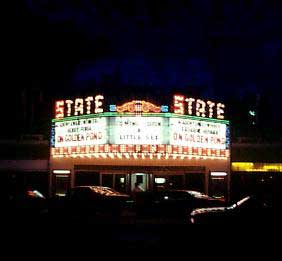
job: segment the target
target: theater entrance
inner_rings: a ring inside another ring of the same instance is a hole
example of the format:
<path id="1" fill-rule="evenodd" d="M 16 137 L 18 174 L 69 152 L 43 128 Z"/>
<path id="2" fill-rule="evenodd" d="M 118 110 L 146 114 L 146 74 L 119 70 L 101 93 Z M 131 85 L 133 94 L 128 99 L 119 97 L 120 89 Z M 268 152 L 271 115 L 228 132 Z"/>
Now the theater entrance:
<path id="1" fill-rule="evenodd" d="M 134 173 L 132 174 L 131 175 L 131 191 L 133 191 L 135 186 L 135 183 L 139 183 L 140 188 L 144 191 L 150 190 L 149 189 L 149 174 L 143 173 Z"/>

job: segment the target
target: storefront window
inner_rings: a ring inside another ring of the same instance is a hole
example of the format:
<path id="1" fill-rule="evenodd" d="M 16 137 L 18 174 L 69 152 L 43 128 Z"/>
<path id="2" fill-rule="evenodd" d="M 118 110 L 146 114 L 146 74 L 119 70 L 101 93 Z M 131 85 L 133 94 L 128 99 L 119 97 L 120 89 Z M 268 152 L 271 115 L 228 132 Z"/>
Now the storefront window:
<path id="1" fill-rule="evenodd" d="M 103 186 L 113 188 L 113 174 L 103 174 L 102 177 L 102 184 Z"/>
<path id="2" fill-rule="evenodd" d="M 78 186 L 83 186 L 96 185 L 100 185 L 100 179 L 99 172 L 80 171 L 76 171 L 75 176 L 75 185 Z"/>
<path id="3" fill-rule="evenodd" d="M 185 175 L 185 189 L 197 191 L 202 192 L 206 191 L 205 190 L 205 178 L 204 173 L 188 173 L 186 174 Z"/>
<path id="4" fill-rule="evenodd" d="M 182 183 L 184 182 L 183 175 L 155 175 L 154 178 L 154 185 L 153 183 L 154 190 L 171 189 L 182 189 L 184 184 Z"/>
<path id="5" fill-rule="evenodd" d="M 115 189 L 120 192 L 124 192 L 125 194 L 126 190 L 126 175 L 116 174 L 118 175 L 114 175 L 115 183 Z"/>
<path id="6" fill-rule="evenodd" d="M 168 188 L 171 189 L 182 189 L 184 184 L 183 185 L 184 178 L 183 180 L 183 175 L 171 175 L 170 177 L 169 175 L 168 184 Z"/>

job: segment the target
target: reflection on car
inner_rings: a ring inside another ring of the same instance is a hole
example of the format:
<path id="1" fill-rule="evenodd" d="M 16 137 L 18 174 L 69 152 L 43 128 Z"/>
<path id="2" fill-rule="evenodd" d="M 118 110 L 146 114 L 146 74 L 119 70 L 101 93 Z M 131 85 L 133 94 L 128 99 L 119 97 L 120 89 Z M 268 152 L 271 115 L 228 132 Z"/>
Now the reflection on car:
<path id="1" fill-rule="evenodd" d="M 66 197 L 68 211 L 72 214 L 83 216 L 83 215 L 98 216 L 98 215 L 103 216 L 103 215 L 110 216 L 114 216 L 119 215 L 122 207 L 130 200 L 130 196 L 126 194 L 117 191 L 113 189 L 108 187 L 98 186 L 77 186 L 72 188 L 67 192 Z"/>
<path id="2" fill-rule="evenodd" d="M 227 207 L 207 208 L 202 208 L 196 209 L 191 213 L 190 218 L 190 222 L 193 224 L 220 224 L 253 223 L 266 221 L 269 211 L 270 207 L 269 202 L 266 201 L 253 195 L 252 196 L 248 196 L 244 198 L 232 205 Z"/>
<path id="3" fill-rule="evenodd" d="M 169 216 L 175 216 L 184 217 L 184 215 L 190 214 L 193 209 L 203 207 L 207 207 L 224 206 L 224 201 L 217 199 L 211 197 L 207 195 L 197 191 L 185 190 L 162 190 L 164 191 L 146 192 L 140 192 L 136 198 L 136 203 L 139 213 L 148 215 Z"/>
<path id="4" fill-rule="evenodd" d="M 40 192 L 37 190 L 27 190 L 22 193 L 20 193 L 16 195 L 11 196 L 9 200 L 9 210 L 10 214 L 15 214 L 24 217 L 34 217 L 39 215 L 46 214 L 48 211 L 48 205 L 46 197 Z"/>

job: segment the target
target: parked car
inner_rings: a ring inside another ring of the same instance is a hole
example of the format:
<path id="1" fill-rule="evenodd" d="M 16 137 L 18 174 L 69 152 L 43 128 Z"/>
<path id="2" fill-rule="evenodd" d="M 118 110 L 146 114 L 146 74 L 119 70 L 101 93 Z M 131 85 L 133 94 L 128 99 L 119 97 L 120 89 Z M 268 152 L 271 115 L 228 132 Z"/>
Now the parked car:
<path id="1" fill-rule="evenodd" d="M 77 186 L 72 188 L 66 193 L 66 198 L 68 213 L 81 216 L 87 215 L 88 216 L 102 216 L 111 217 L 118 216 L 122 208 L 130 201 L 131 197 L 127 194 L 121 193 L 113 189 L 108 187 L 98 186 Z"/>
<path id="2" fill-rule="evenodd" d="M 202 208 L 196 209 L 191 213 L 190 218 L 190 222 L 193 224 L 217 224 L 221 225 L 228 224 L 253 224 L 259 222 L 265 222 L 269 218 L 270 210 L 270 206 L 269 202 L 263 199 L 253 195 L 244 198 L 232 205 L 227 207 L 207 208 Z"/>
<path id="3" fill-rule="evenodd" d="M 23 192 L 24 193 L 19 193 L 10 197 L 8 202 L 10 214 L 24 217 L 35 217 L 39 215 L 46 214 L 48 211 L 48 205 L 46 197 L 40 192 L 37 190 L 32 190 L 30 189 Z"/>
<path id="4" fill-rule="evenodd" d="M 148 192 L 140 192 L 136 198 L 136 204 L 140 214 L 144 214 L 158 216 L 167 216 L 165 217 L 174 216 L 185 217 L 190 214 L 192 210 L 196 208 L 207 207 L 224 206 L 224 201 L 222 200 L 213 198 L 207 195 L 197 191 L 187 190 L 162 190 L 164 191 Z"/>

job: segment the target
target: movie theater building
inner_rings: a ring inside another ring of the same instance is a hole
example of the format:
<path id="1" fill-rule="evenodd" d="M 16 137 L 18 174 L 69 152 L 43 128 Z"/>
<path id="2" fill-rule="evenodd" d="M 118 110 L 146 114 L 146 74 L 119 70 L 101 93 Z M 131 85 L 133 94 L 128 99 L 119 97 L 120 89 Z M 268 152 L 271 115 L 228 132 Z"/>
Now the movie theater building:
<path id="1" fill-rule="evenodd" d="M 135 100 L 122 104 L 107 104 L 106 97 L 99 95 L 82 98 L 56 101 L 55 106 L 55 116 L 52 121 L 50 163 L 50 195 L 64 195 L 69 187 L 81 185 L 99 185 L 108 186 L 123 192 L 130 193 L 134 186 L 135 182 L 140 182 L 142 188 L 146 191 L 166 188 L 187 189 L 201 191 L 213 196 L 228 198 L 230 178 L 230 154 L 229 121 L 224 119 L 224 104 L 187 97 L 183 95 L 174 95 L 167 105 L 156 105 L 148 101 L 140 100 Z"/>

